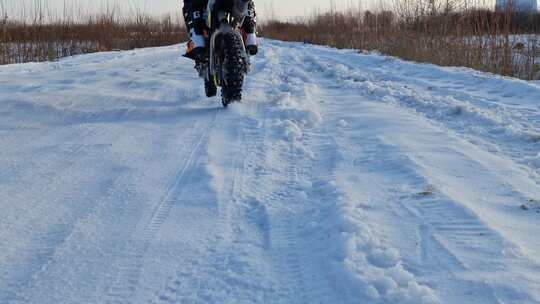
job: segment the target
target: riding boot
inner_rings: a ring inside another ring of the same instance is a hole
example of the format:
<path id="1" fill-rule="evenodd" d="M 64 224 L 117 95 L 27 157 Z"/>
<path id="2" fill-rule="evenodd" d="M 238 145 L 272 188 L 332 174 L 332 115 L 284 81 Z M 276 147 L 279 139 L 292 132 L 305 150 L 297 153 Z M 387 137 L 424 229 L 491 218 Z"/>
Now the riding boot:
<path id="1" fill-rule="evenodd" d="M 203 18 L 203 13 L 200 11 L 193 11 L 193 12 L 185 14 L 186 24 L 189 29 L 190 38 L 187 49 L 186 54 L 183 56 L 196 60 L 203 60 L 206 56 L 206 39 L 204 35 L 205 26 Z"/>
<path id="2" fill-rule="evenodd" d="M 247 52 L 252 56 L 258 54 L 258 42 L 256 26 L 256 15 L 255 8 L 253 0 L 248 2 L 248 10 L 242 26 L 242 28 L 245 34 L 244 39 L 245 44 Z"/>

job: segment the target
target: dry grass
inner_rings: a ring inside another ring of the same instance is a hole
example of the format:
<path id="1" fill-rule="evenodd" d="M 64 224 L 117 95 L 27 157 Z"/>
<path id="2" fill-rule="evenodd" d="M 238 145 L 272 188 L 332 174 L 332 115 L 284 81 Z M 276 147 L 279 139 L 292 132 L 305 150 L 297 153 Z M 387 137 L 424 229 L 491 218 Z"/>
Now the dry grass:
<path id="1" fill-rule="evenodd" d="M 107 10 L 103 13 L 78 17 L 45 18 L 41 10 L 30 18 L 18 18 L 18 20 L 11 20 L 7 14 L 0 19 L 0 64 L 21 63 L 25 62 L 55 60 L 62 57 L 79 54 L 103 51 L 120 50 L 168 45 L 179 43 L 187 38 L 186 31 L 183 27 L 178 17 L 174 18 L 170 16 L 154 17 L 137 12 L 131 17 L 124 17 L 113 10 Z"/>
<path id="2" fill-rule="evenodd" d="M 337 47 L 367 50 L 375 50 L 384 54 L 420 62 L 426 62 L 447 66 L 465 66 L 484 71 L 527 79 L 540 79 L 540 51 L 538 35 L 540 28 L 540 14 L 521 14 L 510 12 L 496 12 L 471 8 L 471 2 L 466 0 L 394 0 L 393 7 L 374 12 L 351 9 L 344 12 L 332 11 L 316 15 L 302 21 L 292 22 L 269 21 L 261 28 L 264 36 L 287 41 L 300 41 Z M 127 14 L 114 8 L 106 8 L 102 14 L 88 14 L 64 12 L 58 17 L 43 5 L 41 0 L 32 0 L 31 13 L 12 19 L 2 9 L 4 1 L 0 0 L 0 34 L 0 64 L 53 60 L 66 56 L 85 53 L 169 45 L 186 40 L 187 36 L 180 17 L 165 16 L 160 18 L 146 15 L 137 10 Z M 524 34 L 530 34 L 529 39 L 524 39 Z"/>
<path id="3" fill-rule="evenodd" d="M 290 41 L 298 41 L 333 46 L 339 48 L 348 48 L 364 50 L 375 50 L 384 54 L 420 62 L 427 62 L 445 66 L 463 66 L 504 75 L 528 79 L 540 79 L 539 63 L 540 51 L 536 33 L 540 28 L 540 14 L 527 14 L 508 12 L 494 12 L 486 10 L 461 8 L 457 11 L 456 2 L 446 1 L 443 3 L 455 5 L 433 7 L 420 5 L 422 1 L 398 0 L 392 10 L 382 10 L 377 12 L 350 10 L 344 13 L 335 11 L 317 15 L 301 22 L 285 22 L 275 21 L 267 22 L 263 28 L 263 35 L 275 39 Z M 529 34 L 529 39 L 524 39 L 524 34 Z M 427 1 L 428 4 L 439 2 Z"/>

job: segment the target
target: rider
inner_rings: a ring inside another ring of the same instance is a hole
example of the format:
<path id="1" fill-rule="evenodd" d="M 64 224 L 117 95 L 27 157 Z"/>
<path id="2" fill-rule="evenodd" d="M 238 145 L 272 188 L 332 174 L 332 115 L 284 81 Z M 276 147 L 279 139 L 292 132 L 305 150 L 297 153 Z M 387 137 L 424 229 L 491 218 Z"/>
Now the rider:
<path id="1" fill-rule="evenodd" d="M 183 9 L 183 13 L 186 25 L 190 35 L 190 41 L 188 42 L 188 50 L 186 56 L 192 58 L 200 58 L 206 55 L 206 40 L 204 36 L 204 31 L 206 28 L 206 24 L 204 18 L 205 12 L 208 4 L 208 0 L 183 0 L 184 4 Z M 253 0 L 249 0 L 248 7 L 248 11 L 242 25 L 242 29 L 245 33 L 245 41 L 246 49 L 250 55 L 256 55 L 258 51 L 256 29 L 256 14 Z M 189 45 L 192 44 L 192 49 Z"/>

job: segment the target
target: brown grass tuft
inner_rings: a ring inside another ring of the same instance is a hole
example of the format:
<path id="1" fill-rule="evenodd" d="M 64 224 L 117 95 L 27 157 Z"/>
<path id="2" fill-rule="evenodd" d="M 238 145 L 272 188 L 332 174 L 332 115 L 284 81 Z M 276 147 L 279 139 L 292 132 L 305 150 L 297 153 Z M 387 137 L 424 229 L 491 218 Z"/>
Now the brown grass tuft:
<path id="1" fill-rule="evenodd" d="M 11 20 L 5 13 L 0 20 L 0 64 L 21 63 L 26 62 L 55 60 L 62 57 L 86 53 L 160 46 L 175 44 L 187 39 L 187 34 L 178 17 L 174 18 L 169 15 L 161 17 L 154 17 L 137 12 L 131 18 L 119 16 L 114 10 L 107 10 L 104 14 L 86 15 L 81 18 L 63 17 L 50 21 L 54 18 L 44 18 L 41 11 L 31 18 L 19 18 L 19 20 Z"/>
<path id="2" fill-rule="evenodd" d="M 445 1 L 446 5 L 431 7 L 429 3 L 441 3 L 433 1 L 418 1 L 396 0 L 396 4 L 392 10 L 382 10 L 377 12 L 352 10 L 345 12 L 334 11 L 314 16 L 302 22 L 269 21 L 264 25 L 262 33 L 265 37 L 288 41 L 296 41 L 333 46 L 339 48 L 348 48 L 364 50 L 376 50 L 383 54 L 420 62 L 427 62 L 445 66 L 463 66 L 508 76 L 513 76 L 530 80 L 540 78 L 540 68 L 538 62 L 540 55 L 538 35 L 540 28 L 540 14 L 532 13 L 497 12 L 481 9 L 473 9 L 457 6 L 456 2 Z"/>

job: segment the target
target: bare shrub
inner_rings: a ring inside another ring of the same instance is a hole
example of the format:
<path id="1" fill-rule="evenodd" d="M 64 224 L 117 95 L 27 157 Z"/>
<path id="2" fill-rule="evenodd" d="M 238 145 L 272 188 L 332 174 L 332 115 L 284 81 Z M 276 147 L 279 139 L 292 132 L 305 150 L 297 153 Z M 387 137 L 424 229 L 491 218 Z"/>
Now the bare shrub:
<path id="1" fill-rule="evenodd" d="M 174 18 L 169 15 L 160 18 L 137 12 L 130 17 L 123 17 L 114 10 L 106 10 L 104 13 L 79 17 L 70 16 L 58 18 L 44 16 L 46 9 L 39 7 L 35 7 L 36 12 L 31 18 L 21 18 L 12 21 L 6 13 L 0 20 L 0 64 L 20 63 L 34 61 L 55 60 L 62 57 L 85 53 L 170 45 L 187 39 L 187 34 L 178 17 Z"/>
<path id="2" fill-rule="evenodd" d="M 419 62 L 427 62 L 445 66 L 463 66 L 499 74 L 527 79 L 539 79 L 538 53 L 539 41 L 536 34 L 540 29 L 540 13 L 517 13 L 510 11 L 498 12 L 474 8 L 470 1 L 396 0 L 393 10 L 382 10 L 377 12 L 352 10 L 341 12 L 334 11 L 314 16 L 302 22 L 289 22 L 271 21 L 264 24 L 262 32 L 264 36 L 277 39 L 328 45 L 340 48 L 350 48 L 366 50 L 375 50 L 385 54 Z"/>

